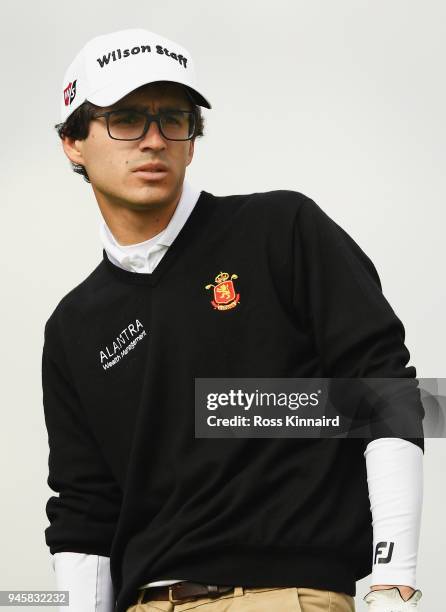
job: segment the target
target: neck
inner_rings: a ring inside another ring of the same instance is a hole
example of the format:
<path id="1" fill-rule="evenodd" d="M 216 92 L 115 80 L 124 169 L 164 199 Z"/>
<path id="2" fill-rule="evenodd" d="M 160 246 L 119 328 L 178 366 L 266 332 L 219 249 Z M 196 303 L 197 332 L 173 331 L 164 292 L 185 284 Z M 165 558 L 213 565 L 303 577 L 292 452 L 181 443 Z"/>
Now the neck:
<path id="1" fill-rule="evenodd" d="M 167 200 L 155 200 L 142 204 L 130 204 L 112 200 L 93 188 L 101 213 L 107 225 L 118 243 L 123 246 L 139 243 L 148 240 L 163 231 L 169 223 L 181 198 L 182 190 L 182 184 L 177 192 Z"/>

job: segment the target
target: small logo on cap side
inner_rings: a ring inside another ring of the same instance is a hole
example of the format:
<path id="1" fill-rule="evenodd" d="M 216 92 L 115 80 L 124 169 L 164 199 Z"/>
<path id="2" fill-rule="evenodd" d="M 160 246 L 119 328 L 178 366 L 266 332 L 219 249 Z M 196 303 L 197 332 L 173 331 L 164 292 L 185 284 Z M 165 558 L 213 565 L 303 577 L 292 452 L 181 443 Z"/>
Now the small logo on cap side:
<path id="1" fill-rule="evenodd" d="M 73 101 L 76 95 L 76 86 L 77 80 L 73 80 L 75 81 L 69 83 L 67 87 L 63 90 L 64 100 L 65 106 L 70 106 Z"/>

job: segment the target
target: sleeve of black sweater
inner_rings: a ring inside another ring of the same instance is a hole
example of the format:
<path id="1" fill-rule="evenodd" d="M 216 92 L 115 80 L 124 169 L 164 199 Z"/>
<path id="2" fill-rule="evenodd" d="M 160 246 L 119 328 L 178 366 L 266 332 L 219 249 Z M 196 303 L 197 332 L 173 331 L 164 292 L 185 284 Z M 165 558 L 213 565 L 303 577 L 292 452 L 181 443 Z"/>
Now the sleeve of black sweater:
<path id="1" fill-rule="evenodd" d="M 42 359 L 42 380 L 44 415 L 48 434 L 49 454 L 48 466 L 49 472 L 47 482 L 50 488 L 60 495 L 50 497 L 46 505 L 46 513 L 50 524 L 45 530 L 45 538 L 51 554 L 63 551 L 69 551 L 109 556 L 111 545 L 120 508 L 121 498 L 120 490 L 110 472 L 91 432 L 84 412 L 71 377 L 65 349 L 61 340 L 58 317 L 59 310 L 56 309 L 45 325 Z"/>
<path id="2" fill-rule="evenodd" d="M 295 226 L 297 251 L 295 255 L 295 265 L 300 282 L 296 283 L 293 299 L 296 306 L 301 310 L 303 301 L 325 377 L 351 378 L 406 379 L 403 383 L 392 382 L 387 400 L 394 411 L 411 411 L 411 422 L 417 423 L 417 431 L 423 429 L 421 424 L 424 412 L 420 397 L 415 367 L 407 365 L 410 355 L 405 343 L 405 331 L 402 323 L 383 294 L 380 279 L 374 264 L 354 240 L 310 198 L 306 198 L 298 212 Z M 424 440 L 422 435 L 414 438 L 399 436 L 416 444 L 424 451 Z M 380 437 L 388 437 L 377 429 L 365 443 Z"/>

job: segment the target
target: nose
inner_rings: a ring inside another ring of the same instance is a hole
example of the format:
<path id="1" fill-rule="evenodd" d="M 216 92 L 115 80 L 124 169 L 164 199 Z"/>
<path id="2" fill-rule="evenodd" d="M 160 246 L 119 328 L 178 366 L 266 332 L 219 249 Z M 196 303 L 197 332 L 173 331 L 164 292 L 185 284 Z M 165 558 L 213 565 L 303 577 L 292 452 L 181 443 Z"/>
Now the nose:
<path id="1" fill-rule="evenodd" d="M 140 150 L 150 149 L 161 150 L 167 147 L 166 142 L 162 135 L 156 122 L 157 121 L 152 120 L 149 126 L 149 128 L 145 135 L 139 142 L 139 146 Z"/>

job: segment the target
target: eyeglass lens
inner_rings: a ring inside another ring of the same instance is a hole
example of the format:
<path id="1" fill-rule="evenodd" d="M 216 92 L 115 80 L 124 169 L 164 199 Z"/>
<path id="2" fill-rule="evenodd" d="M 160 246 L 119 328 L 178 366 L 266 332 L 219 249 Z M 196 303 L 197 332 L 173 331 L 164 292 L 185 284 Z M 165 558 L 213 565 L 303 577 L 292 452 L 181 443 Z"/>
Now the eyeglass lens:
<path id="1" fill-rule="evenodd" d="M 110 136 L 117 139 L 130 140 L 141 138 L 144 132 L 146 121 L 146 114 L 137 111 L 127 110 L 119 110 L 111 112 L 108 119 Z M 179 140 L 186 140 L 192 136 L 194 129 L 194 117 L 192 113 L 181 111 L 167 111 L 160 113 L 160 126 L 163 136 L 168 139 Z"/>

